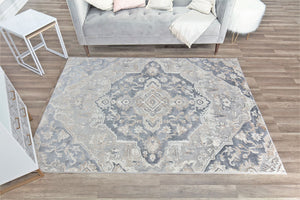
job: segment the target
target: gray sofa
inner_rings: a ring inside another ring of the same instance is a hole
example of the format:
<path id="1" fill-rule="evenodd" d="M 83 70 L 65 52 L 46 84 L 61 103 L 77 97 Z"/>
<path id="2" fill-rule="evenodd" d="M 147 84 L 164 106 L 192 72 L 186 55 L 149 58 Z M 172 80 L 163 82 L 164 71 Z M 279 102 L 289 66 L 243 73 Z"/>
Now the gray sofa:
<path id="1" fill-rule="evenodd" d="M 173 12 L 142 8 L 138 8 L 126 10 L 122 10 L 116 13 L 109 11 L 102 11 L 90 5 L 83 0 L 67 0 L 68 5 L 70 12 L 77 36 L 79 44 L 84 46 L 87 56 L 89 56 L 89 52 L 88 45 L 125 45 L 148 44 L 182 44 L 170 33 L 169 28 L 170 24 L 180 15 L 190 10 L 186 7 L 192 0 L 173 0 L 174 7 Z M 195 43 L 196 44 L 216 44 L 215 49 L 215 55 L 217 52 L 220 44 L 224 42 L 230 17 L 235 1 L 236 0 L 216 0 L 216 8 L 217 18 Z"/>
<path id="2" fill-rule="evenodd" d="M 0 0 L 0 21 L 3 20 L 10 18 L 17 14 L 23 7 L 27 2 L 29 0 L 3 0 L 5 1 Z"/>

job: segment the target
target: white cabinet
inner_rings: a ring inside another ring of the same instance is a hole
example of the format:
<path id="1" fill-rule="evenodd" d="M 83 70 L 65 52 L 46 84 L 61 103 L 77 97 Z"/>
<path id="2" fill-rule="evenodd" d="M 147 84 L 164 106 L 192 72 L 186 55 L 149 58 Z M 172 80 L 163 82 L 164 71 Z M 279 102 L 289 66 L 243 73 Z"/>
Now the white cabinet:
<path id="1" fill-rule="evenodd" d="M 5 74 L 0 66 L 0 185 L 8 182 L 24 175 L 39 169 L 34 146 L 33 141 L 29 120 L 29 118 L 26 105 L 25 105 L 17 92 Z"/>

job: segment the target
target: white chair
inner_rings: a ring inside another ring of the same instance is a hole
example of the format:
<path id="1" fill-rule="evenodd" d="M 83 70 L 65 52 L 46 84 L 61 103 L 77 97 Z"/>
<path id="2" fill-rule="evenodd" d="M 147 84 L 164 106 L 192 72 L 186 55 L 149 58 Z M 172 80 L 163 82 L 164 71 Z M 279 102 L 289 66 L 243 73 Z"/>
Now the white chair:
<path id="1" fill-rule="evenodd" d="M 247 34 L 247 40 L 248 38 L 250 33 L 256 31 L 256 30 L 259 26 L 265 11 L 266 7 L 264 3 L 259 0 L 238 0 L 235 5 L 233 11 L 230 22 L 228 27 L 228 31 L 229 30 L 233 32 L 232 38 L 232 42 L 235 42 L 240 34 Z M 235 35 L 236 32 L 236 37 Z"/>

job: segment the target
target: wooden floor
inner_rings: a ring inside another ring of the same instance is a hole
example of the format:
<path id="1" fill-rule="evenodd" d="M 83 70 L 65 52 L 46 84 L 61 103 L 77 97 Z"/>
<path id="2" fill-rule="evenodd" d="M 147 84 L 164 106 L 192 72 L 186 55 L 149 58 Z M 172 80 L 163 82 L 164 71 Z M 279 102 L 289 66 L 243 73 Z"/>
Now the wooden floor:
<path id="1" fill-rule="evenodd" d="M 122 199 L 126 198 L 159 199 L 213 199 L 217 198 L 232 199 L 289 199 L 300 199 L 300 61 L 300 9 L 299 0 L 263 0 L 267 5 L 266 13 L 261 25 L 257 32 L 251 35 L 248 41 L 244 37 L 240 37 L 237 44 L 231 44 L 231 35 L 227 36 L 225 44 L 221 45 L 218 57 L 238 57 L 243 70 L 253 94 L 266 122 L 277 149 L 287 171 L 287 176 L 279 175 L 178 175 L 106 174 L 46 174 L 44 178 L 7 193 L 0 197 L 1 200 L 18 199 L 38 200 L 47 199 Z M 38 76 L 18 66 L 6 45 L 1 37 L 0 48 L 0 63 L 27 105 L 34 119 L 32 123 L 32 130 L 35 131 L 60 74 L 66 61 L 43 50 L 39 50 L 38 56 L 47 74 L 43 77 Z M 178 44 L 177 46 L 131 46 L 99 47 L 90 49 L 92 56 L 115 57 L 213 57 L 213 45 L 200 45 L 190 50 Z M 83 48 L 78 45 L 65 0 L 30 0 L 24 9 L 32 8 L 57 17 L 68 50 L 69 56 L 85 56 Z M 59 46 L 53 30 L 47 32 L 46 37 L 50 47 L 58 48 Z M 24 46 L 21 40 L 17 40 L 18 46 Z"/>

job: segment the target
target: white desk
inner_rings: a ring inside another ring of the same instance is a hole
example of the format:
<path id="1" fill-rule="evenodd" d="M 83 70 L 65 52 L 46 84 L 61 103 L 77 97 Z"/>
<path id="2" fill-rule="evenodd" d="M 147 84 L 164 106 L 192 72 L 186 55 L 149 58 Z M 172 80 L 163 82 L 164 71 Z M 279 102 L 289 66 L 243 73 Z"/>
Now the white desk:
<path id="1" fill-rule="evenodd" d="M 61 33 L 56 18 L 31 9 L 29 9 L 9 19 L 0 22 L 0 30 L 11 51 L 19 65 L 20 65 L 40 75 L 46 74 L 45 73 L 35 52 L 37 50 L 42 47 L 45 47 L 48 51 L 64 58 L 68 58 L 68 56 Z M 55 25 L 56 31 L 60 42 L 63 53 L 62 54 L 47 47 L 46 43 L 42 34 L 43 31 L 47 30 Z M 17 48 L 10 34 L 12 34 L 25 40 L 28 50 L 21 54 Z M 31 55 L 36 65 L 36 68 L 24 62 L 23 58 L 29 55 Z M 38 35 L 39 35 L 42 42 L 33 47 L 30 41 L 30 39 Z"/>

